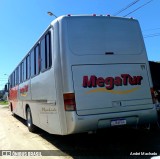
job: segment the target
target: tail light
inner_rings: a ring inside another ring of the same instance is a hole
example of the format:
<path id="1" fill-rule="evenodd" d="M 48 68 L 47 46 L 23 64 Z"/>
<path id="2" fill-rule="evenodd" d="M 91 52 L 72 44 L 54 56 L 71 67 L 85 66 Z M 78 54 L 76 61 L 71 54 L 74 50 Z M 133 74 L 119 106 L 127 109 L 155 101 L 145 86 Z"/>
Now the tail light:
<path id="1" fill-rule="evenodd" d="M 67 94 L 63 94 L 64 102 L 64 107 L 65 111 L 75 111 L 76 109 L 75 95 L 74 93 L 65 93 Z"/>
<path id="2" fill-rule="evenodd" d="M 153 104 L 155 104 L 157 100 L 154 89 L 152 88 L 150 88 L 151 93 L 152 97 Z"/>

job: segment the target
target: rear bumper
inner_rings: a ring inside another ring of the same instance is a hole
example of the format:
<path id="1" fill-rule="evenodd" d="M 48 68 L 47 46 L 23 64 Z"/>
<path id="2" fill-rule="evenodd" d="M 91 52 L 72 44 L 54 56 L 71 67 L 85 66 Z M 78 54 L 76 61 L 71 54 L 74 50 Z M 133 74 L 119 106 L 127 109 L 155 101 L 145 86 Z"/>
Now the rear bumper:
<path id="1" fill-rule="evenodd" d="M 155 108 L 152 109 L 142 110 L 141 110 L 126 112 L 113 113 L 105 114 L 94 115 L 80 116 L 77 115 L 76 112 L 66 112 L 67 124 L 67 134 L 63 134 L 65 135 L 75 133 L 87 132 L 92 131 L 96 131 L 94 130 L 111 127 L 111 121 L 118 119 L 122 119 L 126 121 L 126 125 L 129 126 L 135 125 L 133 126 L 135 126 L 147 123 L 151 123 L 156 122 L 157 118 L 157 113 Z"/>

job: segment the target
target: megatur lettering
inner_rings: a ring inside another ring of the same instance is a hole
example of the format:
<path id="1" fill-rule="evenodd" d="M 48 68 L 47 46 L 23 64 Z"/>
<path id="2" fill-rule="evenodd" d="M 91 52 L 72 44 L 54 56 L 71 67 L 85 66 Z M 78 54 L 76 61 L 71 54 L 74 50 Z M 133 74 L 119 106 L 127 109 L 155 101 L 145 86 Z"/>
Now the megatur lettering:
<path id="1" fill-rule="evenodd" d="M 114 86 L 120 86 L 125 85 L 123 86 L 132 85 L 141 85 L 141 80 L 142 82 L 143 78 L 142 76 L 132 76 L 128 74 L 121 74 L 120 76 L 112 77 L 107 77 L 105 78 L 101 77 L 97 77 L 94 75 L 89 76 L 91 77 L 87 76 L 83 76 L 83 82 L 82 86 L 85 88 L 89 87 L 90 88 L 99 86 L 97 87 L 106 87 L 107 90 L 111 90 L 114 89 Z"/>

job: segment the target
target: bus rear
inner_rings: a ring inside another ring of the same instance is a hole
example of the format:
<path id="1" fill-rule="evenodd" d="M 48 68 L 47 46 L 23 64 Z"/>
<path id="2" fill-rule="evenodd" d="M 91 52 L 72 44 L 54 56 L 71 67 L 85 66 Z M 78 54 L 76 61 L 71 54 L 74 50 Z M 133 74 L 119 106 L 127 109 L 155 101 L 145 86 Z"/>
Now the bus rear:
<path id="1" fill-rule="evenodd" d="M 67 131 L 66 134 L 91 131 L 95 131 L 96 129 L 118 126 L 131 125 L 135 126 L 148 123 L 155 122 L 157 118 L 151 91 L 152 89 L 152 85 L 146 52 L 139 24 L 137 20 L 132 19 L 103 16 L 69 16 L 59 18 L 60 34 L 60 40 L 62 79 L 63 91 L 62 91 L 64 102 L 64 106 L 66 118 Z"/>

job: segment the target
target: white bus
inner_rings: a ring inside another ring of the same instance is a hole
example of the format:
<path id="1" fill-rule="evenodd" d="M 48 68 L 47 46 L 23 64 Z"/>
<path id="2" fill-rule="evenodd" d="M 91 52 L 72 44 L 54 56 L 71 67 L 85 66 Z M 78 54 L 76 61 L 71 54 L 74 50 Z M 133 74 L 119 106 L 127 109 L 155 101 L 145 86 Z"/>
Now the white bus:
<path id="1" fill-rule="evenodd" d="M 27 120 L 29 131 L 34 131 L 36 126 L 52 134 L 66 135 L 68 134 L 95 131 L 98 129 L 117 126 L 128 126 L 133 125 L 135 126 L 148 123 L 155 122 L 157 118 L 156 111 L 154 105 L 154 97 L 152 91 L 152 84 L 145 46 L 138 21 L 133 19 L 107 16 L 90 16 L 86 15 L 72 16 L 68 15 L 59 17 L 53 21 L 47 29 L 11 74 L 9 78 L 9 92 L 10 108 L 13 113 Z"/>

